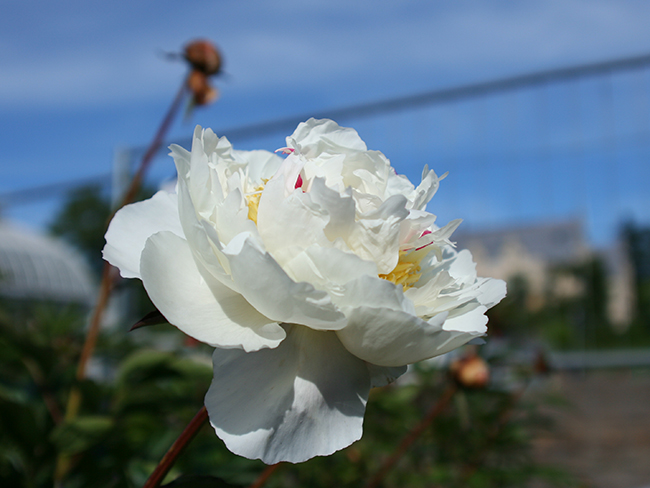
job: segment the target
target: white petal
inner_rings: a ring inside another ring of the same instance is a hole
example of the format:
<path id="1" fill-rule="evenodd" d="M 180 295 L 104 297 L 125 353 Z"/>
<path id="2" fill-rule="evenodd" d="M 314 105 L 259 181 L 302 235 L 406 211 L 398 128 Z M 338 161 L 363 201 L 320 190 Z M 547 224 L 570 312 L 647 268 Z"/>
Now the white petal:
<path id="1" fill-rule="evenodd" d="M 261 196 L 258 212 L 257 227 L 266 248 L 280 265 L 284 265 L 291 258 L 311 245 L 326 247 L 331 245 L 323 231 L 328 222 L 328 216 L 320 206 L 312 202 L 308 194 L 303 194 L 301 190 L 296 190 L 285 198 L 284 177 L 278 177 L 268 182 Z"/>
<path id="2" fill-rule="evenodd" d="M 342 195 L 326 186 L 324 178 L 315 178 L 312 183 L 309 193 L 310 199 L 324 209 L 328 216 L 328 222 L 324 229 L 324 233 L 330 241 L 340 238 L 346 240 L 353 229 L 355 224 L 355 204 L 349 187 Z"/>
<path id="3" fill-rule="evenodd" d="M 169 232 L 160 232 L 148 239 L 142 255 L 141 270 L 143 283 L 152 301 L 169 322 L 196 339 L 214 346 L 228 348 L 241 347 L 246 351 L 254 351 L 264 348 L 276 347 L 285 337 L 284 330 L 275 322 L 260 314 L 240 295 L 214 280 L 208 284 L 198 270 L 187 241 Z"/>
<path id="4" fill-rule="evenodd" d="M 358 306 L 362 306 L 374 308 L 383 308 L 401 311 L 414 315 L 415 311 L 414 304 L 409 300 L 405 300 L 402 286 L 397 286 L 390 282 L 374 276 L 365 275 L 358 278 L 345 284 L 343 296 L 337 300 L 337 305 L 342 308 L 354 308 Z"/>
<path id="5" fill-rule="evenodd" d="M 279 156 L 268 151 L 262 150 L 245 151 L 233 150 L 233 154 L 238 161 L 244 161 L 247 163 L 248 177 L 253 183 L 261 184 L 263 179 L 269 179 L 278 171 L 284 160 Z"/>
<path id="6" fill-rule="evenodd" d="M 121 276 L 125 278 L 140 278 L 140 257 L 146 241 L 152 235 L 161 231 L 170 231 L 179 236 L 185 236 L 179 219 L 177 195 L 162 191 L 158 191 L 151 199 L 128 205 L 119 210 L 111 221 L 105 237 L 107 242 L 103 250 L 103 258 L 120 269 Z"/>
<path id="7" fill-rule="evenodd" d="M 447 313 L 442 313 L 434 317 L 427 322 L 419 318 L 404 312 L 382 308 L 359 307 L 353 310 L 345 310 L 348 317 L 348 327 L 336 332 L 345 347 L 353 354 L 367 362 L 381 366 L 400 366 L 410 364 L 446 353 L 485 333 L 487 318 L 483 315 L 486 307 L 478 307 L 473 311 L 464 314 L 446 323 Z"/>
<path id="8" fill-rule="evenodd" d="M 444 178 L 444 174 L 442 178 L 438 178 L 438 177 L 433 170 L 429 170 L 427 165 L 424 166 L 422 177 L 422 181 L 415 191 L 415 194 L 408 207 L 414 209 L 423 210 L 439 188 L 440 179 Z"/>
<path id="9" fill-rule="evenodd" d="M 470 251 L 466 250 L 461 250 L 456 255 L 455 259 L 450 261 L 448 270 L 450 275 L 464 284 L 471 284 L 475 282 L 477 276 L 476 269 L 476 264 L 473 260 Z"/>
<path id="10" fill-rule="evenodd" d="M 179 213 L 185 237 L 191 249 L 195 259 L 199 261 L 207 271 L 224 284 L 236 291 L 236 287 L 232 282 L 232 280 L 219 257 L 219 249 L 220 245 L 218 236 L 213 235 L 211 240 L 208 234 L 208 229 L 209 225 L 204 226 L 205 220 L 200 218 L 197 214 L 194 204 L 190 195 L 190 190 L 186 181 L 179 177 L 178 186 L 178 201 Z M 225 257 L 221 256 L 222 260 L 225 261 Z M 211 228 L 213 234 L 217 233 Z"/>
<path id="11" fill-rule="evenodd" d="M 488 308 L 488 309 L 500 302 L 506 295 L 507 291 L 507 286 L 505 281 L 491 278 L 479 278 L 479 282 L 481 285 L 481 292 L 477 298 L 480 303 Z"/>
<path id="12" fill-rule="evenodd" d="M 400 224 L 409 215 L 405 207 L 406 199 L 403 195 L 395 195 L 384 202 L 377 211 L 361 216 L 353 230 L 347 242 L 352 251 L 363 259 L 376 262 L 379 273 L 386 274 L 391 272 L 395 267 L 398 260 Z"/>
<path id="13" fill-rule="evenodd" d="M 401 311 L 384 308 L 359 307 L 345 311 L 348 318 L 348 326 L 336 332 L 342 343 L 352 354 L 368 362 L 376 365 L 393 367 L 406 365 L 441 354 L 440 350 L 449 337 L 441 328 L 447 314 L 441 314 L 435 318 L 435 322 L 428 323 L 413 315 Z"/>
<path id="14" fill-rule="evenodd" d="M 303 282 L 295 283 L 278 264 L 269 253 L 266 253 L 252 235 L 239 234 L 223 250 L 229 261 L 232 278 L 239 291 L 260 313 L 276 321 L 306 325 L 312 328 L 322 330 L 336 330 L 345 326 L 345 316 L 332 303 L 326 292 L 317 290 L 310 284 Z"/>
<path id="15" fill-rule="evenodd" d="M 334 153 L 357 151 L 367 151 L 367 146 L 354 129 L 341 127 L 336 122 L 326 119 L 319 120 L 312 118 L 303 123 L 300 123 L 292 135 L 286 139 L 287 146 L 296 148 L 305 156 L 309 158 L 314 158 L 318 156 L 323 152 L 328 151 Z"/>
<path id="16" fill-rule="evenodd" d="M 487 330 L 486 326 L 488 319 L 485 313 L 487 311 L 487 307 L 483 306 L 472 306 L 472 303 L 466 306 L 468 311 L 464 313 L 458 313 L 457 309 L 456 315 L 447 319 L 444 324 L 443 329 L 450 331 L 457 331 L 470 333 L 477 337 L 484 334 Z"/>
<path id="17" fill-rule="evenodd" d="M 361 259 L 356 255 L 333 248 L 311 247 L 297 255 L 282 268 L 296 281 L 304 281 L 313 285 L 318 289 L 327 291 L 332 298 L 336 302 L 337 297 L 342 297 L 350 291 L 344 285 L 363 276 L 377 277 L 377 268 L 375 264 Z"/>
<path id="18" fill-rule="evenodd" d="M 370 384 L 369 374 L 365 363 L 346 352 L 333 332 L 317 332 L 301 326 L 287 326 L 287 337 L 278 348 L 250 353 L 234 350 L 215 350 L 213 357 L 214 378 L 205 400 L 211 423 L 218 435 L 232 452 L 251 459 L 259 459 L 269 464 L 285 461 L 297 463 L 321 455 L 328 455 L 349 445 L 361 437 L 363 417 Z"/>

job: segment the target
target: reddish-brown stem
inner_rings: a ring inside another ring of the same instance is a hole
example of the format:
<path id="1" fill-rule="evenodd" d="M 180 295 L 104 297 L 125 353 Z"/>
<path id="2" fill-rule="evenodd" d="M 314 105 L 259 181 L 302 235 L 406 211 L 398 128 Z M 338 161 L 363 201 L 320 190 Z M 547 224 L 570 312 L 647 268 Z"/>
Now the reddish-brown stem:
<path id="1" fill-rule="evenodd" d="M 185 78 L 174 100 L 160 126 L 142 159 L 140 165 L 133 178 L 129 187 L 124 194 L 121 204 L 117 207 L 118 209 L 134 200 L 139 189 L 144 175 L 155 155 L 164 141 L 166 135 L 182 103 L 186 91 L 187 83 Z"/>
<path id="2" fill-rule="evenodd" d="M 366 488 L 376 488 L 386 475 L 403 455 L 411 445 L 430 425 L 436 417 L 442 413 L 457 390 L 457 386 L 450 384 L 439 399 L 432 407 L 424 418 L 405 436 L 392 454 L 384 461 L 379 469 L 366 486 Z"/>
<path id="3" fill-rule="evenodd" d="M 116 276 L 115 271 L 108 263 L 104 264 L 97 302 L 91 318 L 78 364 L 75 378 L 79 381 L 85 378 L 87 365 L 93 354 L 99 334 L 102 319 Z M 134 200 L 144 175 L 154 157 L 180 108 L 186 91 L 186 79 L 183 79 L 181 86 L 140 163 L 139 167 L 121 201 L 109 219 L 110 220 L 118 209 Z M 70 420 L 76 417 L 81 403 L 81 394 L 78 386 L 72 386 L 66 407 L 65 419 Z M 55 486 L 58 486 L 70 467 L 69 457 L 59 456 L 55 472 Z"/>
<path id="4" fill-rule="evenodd" d="M 267 466 L 266 468 L 255 481 L 255 482 L 247 488 L 261 488 L 275 471 L 282 465 L 282 463 L 278 463 L 273 465 Z"/>
<path id="5" fill-rule="evenodd" d="M 163 480 L 171 468 L 178 457 L 208 419 L 208 414 L 204 405 L 186 427 L 169 449 L 148 479 L 143 488 L 157 488 Z"/>

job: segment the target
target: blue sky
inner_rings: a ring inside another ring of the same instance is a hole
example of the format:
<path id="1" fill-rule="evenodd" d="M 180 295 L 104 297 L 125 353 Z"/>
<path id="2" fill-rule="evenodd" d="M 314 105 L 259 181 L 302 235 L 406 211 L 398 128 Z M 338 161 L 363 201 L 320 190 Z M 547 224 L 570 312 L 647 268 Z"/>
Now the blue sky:
<path id="1" fill-rule="evenodd" d="M 69 179 L 88 177 L 108 172 L 115 147 L 145 144 L 149 140 L 185 73 L 183 65 L 163 59 L 162 52 L 179 50 L 188 40 L 205 36 L 218 44 L 224 55 L 226 76 L 217 81 L 222 96 L 218 103 L 196 113 L 190 123 L 177 122 L 170 138 L 185 139 L 196 123 L 221 129 L 295 114 L 323 112 L 333 108 L 533 71 L 650 53 L 650 2 L 581 0 L 521 1 L 407 1 L 397 2 L 332 0 L 311 2 L 292 0 L 248 2 L 230 0 L 185 2 L 161 1 L 69 1 L 3 0 L 0 21 L 0 139 L 2 145 L 0 193 Z M 4 209 L 4 216 L 41 228 L 53 214 L 53 201 Z M 420 168 L 399 168 L 408 174 L 420 172 Z"/>

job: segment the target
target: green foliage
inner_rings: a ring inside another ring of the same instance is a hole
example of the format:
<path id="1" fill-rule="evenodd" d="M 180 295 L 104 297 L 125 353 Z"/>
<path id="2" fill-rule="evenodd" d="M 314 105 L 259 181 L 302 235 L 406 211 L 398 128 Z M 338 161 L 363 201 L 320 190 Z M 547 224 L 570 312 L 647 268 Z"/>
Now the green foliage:
<path id="1" fill-rule="evenodd" d="M 201 406 L 212 376 L 208 347 L 186 348 L 179 339 L 175 349 L 164 351 L 140 348 L 133 339 L 155 342 L 161 335 L 183 338 L 172 326 L 158 325 L 127 333 L 120 331 L 102 334 L 95 356 L 108 374 L 79 382 L 83 400 L 79 415 L 69 422 L 62 419 L 66 398 L 75 380 L 76 360 L 82 347 L 84 316 L 77 310 L 43 307 L 28 320 L 0 315 L 0 486 L 41 488 L 52 486 L 57 455 L 69 454 L 72 466 L 65 480 L 66 488 L 88 487 L 140 487 L 176 438 Z M 532 430 L 541 421 L 534 405 L 521 404 L 511 393 L 495 390 L 477 390 L 458 393 L 443 412 L 412 446 L 385 479 L 382 486 L 498 487 L 522 486 L 534 479 L 554 479 L 552 470 L 534 465 L 527 452 Z M 419 422 L 450 382 L 442 371 L 418 370 L 411 373 L 412 384 L 373 390 L 368 405 L 363 439 L 350 447 L 329 457 L 316 458 L 302 464 L 282 466 L 268 481 L 268 487 L 308 486 L 313 487 L 364 486 L 411 428 Z M 205 426 L 182 454 L 165 481 L 169 487 L 222 487 L 249 486 L 266 467 L 260 462 L 245 459 L 228 452 L 209 426 Z"/>
<path id="2" fill-rule="evenodd" d="M 95 356 L 116 380 L 88 379 L 79 384 L 83 399 L 81 412 L 73 421 L 63 421 L 63 414 L 69 391 L 75 381 L 75 371 L 82 344 L 85 315 L 76 310 L 41 306 L 30 317 L 13 314 L 0 316 L 0 486 L 52 487 L 55 464 L 58 454 L 71 455 L 72 468 L 66 480 L 66 487 L 121 487 L 141 486 L 171 444 L 200 407 L 211 379 L 212 371 L 207 352 L 199 348 L 191 349 L 204 359 L 200 362 L 185 355 L 186 349 L 166 352 L 138 349 L 129 335 L 119 332 L 102 336 Z M 208 471 L 219 452 L 226 450 L 206 428 L 191 447 L 208 451 L 179 462 L 175 474 L 181 469 L 200 474 Z M 149 334 L 149 339 L 165 334 L 181 335 L 169 326 L 158 326 L 167 330 Z"/>
<path id="3" fill-rule="evenodd" d="M 630 222 L 625 225 L 622 233 L 633 270 L 634 284 L 634 289 L 636 297 L 636 322 L 641 324 L 650 334 L 650 227 L 641 227 Z"/>
<path id="4" fill-rule="evenodd" d="M 63 206 L 50 225 L 50 232 L 54 235 L 63 238 L 76 247 L 83 253 L 87 260 L 96 271 L 100 272 L 103 265 L 100 251 L 104 244 L 104 235 L 111 209 L 109 200 L 99 185 L 90 185 L 77 188 L 70 192 Z"/>
<path id="5" fill-rule="evenodd" d="M 519 391 L 511 392 L 488 389 L 460 390 L 443 411 L 416 441 L 383 480 L 380 486 L 418 488 L 437 486 L 449 488 L 498 488 L 527 486 L 535 479 L 545 480 L 555 486 L 564 486 L 570 479 L 560 471 L 537 465 L 531 459 L 529 449 L 533 429 L 544 424 L 536 404 L 520 403 Z M 347 449 L 327 457 L 316 458 L 299 465 L 286 466 L 269 480 L 267 487 L 363 487 L 380 468 L 384 460 L 394 452 L 399 442 L 426 414 L 441 397 L 450 382 L 443 371 L 414 371 L 416 383 L 397 387 L 390 386 L 372 391 L 364 423 L 364 437 Z"/>

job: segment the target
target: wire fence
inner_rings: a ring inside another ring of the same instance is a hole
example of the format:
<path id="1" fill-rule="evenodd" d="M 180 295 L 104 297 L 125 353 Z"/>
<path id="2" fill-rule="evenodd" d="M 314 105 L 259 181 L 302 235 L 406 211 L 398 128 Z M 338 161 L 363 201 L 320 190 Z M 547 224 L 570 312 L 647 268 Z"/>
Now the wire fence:
<path id="1" fill-rule="evenodd" d="M 237 148 L 274 150 L 286 144 L 283 138 L 291 133 L 299 122 L 312 116 L 332 118 L 342 125 L 354 127 L 371 148 L 383 151 L 398 171 L 417 183 L 426 163 L 439 174 L 450 172 L 428 210 L 438 215 L 441 223 L 463 216 L 465 230 L 479 230 L 532 223 L 581 219 L 592 245 L 604 245 L 614 241 L 623 221 L 650 222 L 650 192 L 646 190 L 650 175 L 650 84 L 650 55 L 600 63 L 539 72 L 327 111 L 320 114 L 308 114 L 239 127 L 214 128 L 219 135 L 226 135 Z M 45 198 L 80 182 L 65 182 L 42 188 L 24 190 L 0 195 L 3 205 L 14 205 L 37 198 Z M 126 172 L 135 164 L 143 149 L 135 146 L 119 153 Z M 155 170 L 152 177 L 159 180 L 170 174 Z M 106 175 L 101 175 L 92 182 L 107 184 Z M 189 146 L 191 141 L 185 140 L 180 145 Z"/>

